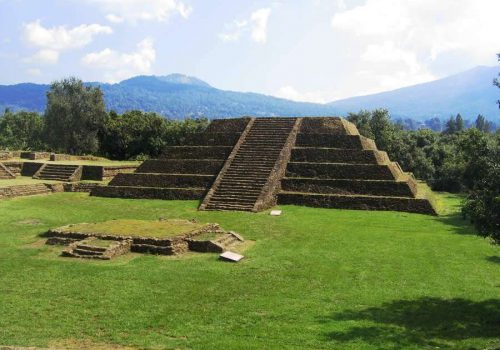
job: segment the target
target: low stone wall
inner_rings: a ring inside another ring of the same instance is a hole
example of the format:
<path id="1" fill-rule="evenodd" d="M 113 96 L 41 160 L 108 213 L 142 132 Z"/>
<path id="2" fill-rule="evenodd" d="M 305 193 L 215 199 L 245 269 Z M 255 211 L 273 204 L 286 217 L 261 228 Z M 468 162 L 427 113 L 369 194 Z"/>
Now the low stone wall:
<path id="1" fill-rule="evenodd" d="M 91 192 L 95 189 L 99 187 L 103 187 L 104 185 L 103 184 L 95 183 L 64 183 L 63 186 L 63 191 L 66 192 L 86 192 L 90 193 Z"/>
<path id="2" fill-rule="evenodd" d="M 165 148 L 163 153 L 160 159 L 215 159 L 224 160 L 228 157 L 231 152 L 233 148 L 232 146 L 171 146 Z"/>
<path id="3" fill-rule="evenodd" d="M 414 197 L 417 189 L 410 185 L 409 181 L 373 180 L 353 180 L 351 179 L 339 180 L 304 178 L 284 178 L 281 183 L 283 191 L 307 193 L 341 194 L 346 195 L 366 195 L 385 196 L 408 197 Z"/>
<path id="4" fill-rule="evenodd" d="M 278 199 L 278 203 L 283 205 L 290 204 L 326 208 L 365 210 L 376 210 L 399 211 L 432 215 L 437 215 L 434 209 L 428 200 L 424 199 L 393 197 L 348 196 L 313 194 L 287 193 L 279 193 Z"/>
<path id="5" fill-rule="evenodd" d="M 299 163 L 289 162 L 287 168 L 286 177 L 301 177 L 305 178 L 334 179 L 359 179 L 382 180 L 394 180 L 395 178 L 393 173 L 388 165 L 353 164 L 325 163 Z"/>
<path id="6" fill-rule="evenodd" d="M 72 156 L 71 156 L 67 154 L 57 154 L 53 153 L 51 154 L 50 155 L 50 161 L 68 161 L 72 159 Z"/>
<path id="7" fill-rule="evenodd" d="M 334 148 L 357 149 L 376 149 L 375 143 L 372 140 L 359 135 L 340 135 L 325 134 L 317 133 L 319 134 L 307 133 L 298 133 L 295 145 L 297 147 L 323 147 Z"/>
<path id="8" fill-rule="evenodd" d="M 118 198 L 141 199 L 151 199 L 174 200 L 198 200 L 202 199 L 207 191 L 205 188 L 160 188 L 136 187 L 100 186 L 92 190 L 91 195 L 102 197 Z"/>
<path id="9" fill-rule="evenodd" d="M 137 168 L 136 173 L 159 173 L 182 174 L 201 174 L 214 175 L 218 173 L 224 164 L 224 160 L 148 160 L 144 162 Z"/>
<path id="10" fill-rule="evenodd" d="M 147 187 L 170 188 L 208 188 L 213 182 L 215 178 L 215 175 L 190 175 L 168 174 L 156 174 L 135 173 L 131 174 L 117 174 L 109 184 L 111 186 L 126 186 Z"/>
<path id="11" fill-rule="evenodd" d="M 20 154 L 20 158 L 24 159 L 35 160 L 46 160 L 50 159 L 51 152 L 21 152 Z"/>
<path id="12" fill-rule="evenodd" d="M 374 150 L 356 150 L 348 149 L 326 148 L 296 148 L 292 149 L 291 162 L 310 162 L 333 163 L 350 163 L 373 164 L 382 164 L 388 162 L 385 152 Z"/>
<path id="13" fill-rule="evenodd" d="M 21 152 L 22 151 L 0 151 L 0 160 L 8 160 L 14 158 L 20 158 Z"/>
<path id="14" fill-rule="evenodd" d="M 122 166 L 104 166 L 103 169 L 103 175 L 101 180 L 106 180 L 114 178 L 117 174 L 122 173 L 132 173 L 139 167 L 135 165 L 124 165 Z"/>
<path id="15" fill-rule="evenodd" d="M 3 163 L 13 174 L 17 176 L 21 175 L 22 172 L 23 162 L 17 162 L 8 161 L 10 162 L 5 162 Z"/>
<path id="16" fill-rule="evenodd" d="M 1 188 L 0 189 L 0 199 L 13 198 L 17 197 L 35 195 L 52 193 L 52 189 L 48 185 L 42 184 L 35 184 L 31 185 L 19 185 Z"/>

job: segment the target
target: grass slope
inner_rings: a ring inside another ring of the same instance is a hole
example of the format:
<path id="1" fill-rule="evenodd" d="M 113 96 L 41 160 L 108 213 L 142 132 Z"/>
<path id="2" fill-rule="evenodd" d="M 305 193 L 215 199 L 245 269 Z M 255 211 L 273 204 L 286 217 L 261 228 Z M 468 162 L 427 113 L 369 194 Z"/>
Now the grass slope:
<path id="1" fill-rule="evenodd" d="M 283 206 L 283 217 L 271 217 L 266 213 L 198 212 L 194 201 L 123 200 L 89 197 L 85 194 L 63 193 L 0 201 L 0 344 L 46 346 L 52 342 L 79 339 L 101 343 L 113 343 L 141 348 L 184 349 L 420 349 L 432 348 L 473 349 L 492 349 L 500 346 L 500 260 L 498 248 L 472 234 L 472 229 L 457 216 L 435 217 L 407 213 L 336 210 Z M 256 243 L 245 252 L 246 258 L 239 264 L 219 262 L 215 254 L 200 254 L 181 257 L 163 257 L 140 255 L 122 257 L 110 262 L 93 262 L 58 257 L 53 249 L 40 243 L 38 235 L 49 228 L 72 223 L 120 219 L 156 219 L 160 217 L 192 219 L 197 218 L 199 222 L 219 222 L 224 229 L 234 230 Z M 457 205 L 459 198 L 442 196 L 441 200 L 450 208 Z"/>

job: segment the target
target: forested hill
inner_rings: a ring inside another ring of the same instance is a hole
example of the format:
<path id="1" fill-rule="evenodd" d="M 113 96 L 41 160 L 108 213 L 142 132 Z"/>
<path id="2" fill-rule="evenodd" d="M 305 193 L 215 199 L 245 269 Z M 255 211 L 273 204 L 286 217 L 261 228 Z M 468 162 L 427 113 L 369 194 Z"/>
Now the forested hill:
<path id="1" fill-rule="evenodd" d="M 479 113 L 488 119 L 494 121 L 498 124 L 500 120 L 500 110 L 496 102 L 500 97 L 500 90 L 491 83 L 500 71 L 500 67 L 490 67 L 480 66 L 473 69 L 435 81 L 371 95 L 348 98 L 330 103 L 339 114 L 343 114 L 361 109 L 385 108 L 389 110 L 393 118 L 409 118 L 421 121 L 437 117 L 443 120 L 459 113 L 466 119 L 474 119 Z"/>
<path id="2" fill-rule="evenodd" d="M 431 82 L 377 94 L 350 98 L 333 102 L 329 104 L 320 104 L 297 102 L 256 93 L 248 93 L 220 90 L 196 78 L 177 74 L 165 76 L 139 76 L 114 84 L 88 83 L 102 86 L 107 107 L 120 113 L 133 109 L 156 112 L 171 118 L 183 118 L 187 116 L 206 116 L 210 118 L 219 118 L 245 115 L 264 116 L 282 115 L 286 116 L 345 115 L 349 112 L 356 112 L 363 109 L 388 108 L 393 118 L 410 118 L 421 122 L 438 116 L 442 121 L 460 112 L 465 119 L 474 120 L 479 113 L 498 124 L 500 120 L 500 111 L 496 102 L 500 97 L 499 89 L 492 85 L 492 80 L 499 73 L 500 67 L 478 67 L 471 70 L 449 77 Z M 47 85 L 24 83 L 15 85 L 0 85 L 0 109 L 7 108 L 41 111 L 45 109 Z"/>
<path id="3" fill-rule="evenodd" d="M 331 106 L 318 104 L 291 101 L 255 93 L 245 93 L 220 90 L 198 79 L 178 74 L 174 74 L 166 76 L 139 76 L 114 84 L 87 83 L 93 85 L 101 85 L 107 107 L 120 113 L 134 109 L 156 112 L 171 118 L 183 118 L 187 116 L 205 116 L 211 118 L 231 117 L 244 115 L 265 116 L 271 116 L 275 115 L 290 116 L 332 115 L 336 112 Z M 0 86 L 0 108 L 10 107 L 14 109 L 24 109 L 41 111 L 45 109 L 45 94 L 49 87 L 48 85 L 28 84 L 19 84 L 8 86 Z"/>

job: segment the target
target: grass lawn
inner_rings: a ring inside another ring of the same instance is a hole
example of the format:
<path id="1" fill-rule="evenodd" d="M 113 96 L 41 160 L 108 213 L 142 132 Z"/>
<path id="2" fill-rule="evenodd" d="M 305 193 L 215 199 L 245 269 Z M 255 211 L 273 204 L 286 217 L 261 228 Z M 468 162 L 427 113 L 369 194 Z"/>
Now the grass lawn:
<path id="1" fill-rule="evenodd" d="M 192 231 L 201 229 L 206 224 L 200 223 L 194 223 L 187 220 L 172 219 L 159 221 L 160 220 L 145 220 L 123 219 L 119 219 L 101 222 L 74 224 L 60 228 L 60 230 L 68 232 L 74 232 L 91 234 L 96 233 L 107 235 L 120 235 L 138 237 L 165 237 L 176 236 L 188 233 Z"/>
<path id="2" fill-rule="evenodd" d="M 23 185 L 44 184 L 48 184 L 61 183 L 61 181 L 48 180 L 34 179 L 32 177 L 24 176 L 18 176 L 14 179 L 0 179 L 0 188 L 8 187 L 13 186 Z M 102 181 L 85 180 L 79 182 L 86 183 L 100 183 L 105 184 L 109 182 L 110 181 Z"/>
<path id="3" fill-rule="evenodd" d="M 0 188 L 13 186 L 22 185 L 31 185 L 35 184 L 52 183 L 58 183 L 59 181 L 44 180 L 34 179 L 32 177 L 22 176 L 18 176 L 14 179 L 0 179 Z"/>
<path id="4" fill-rule="evenodd" d="M 455 213 L 460 198 L 450 195 L 439 195 L 439 200 L 448 211 L 448 216 L 436 217 L 403 213 L 318 209 L 294 206 L 282 206 L 283 216 L 273 217 L 266 213 L 198 212 L 194 201 L 125 200 L 92 197 L 79 193 L 60 193 L 49 195 L 0 201 L 0 345 L 46 346 L 79 341 L 90 343 L 120 344 L 135 348 L 159 349 L 497 349 L 500 345 L 500 249 L 474 235 L 471 228 Z M 244 252 L 245 258 L 237 264 L 218 261 L 216 254 L 189 254 L 177 257 L 163 257 L 133 254 L 110 261 L 84 261 L 56 256 L 61 249 L 44 245 L 37 235 L 51 228 L 73 223 L 102 221 L 116 219 L 157 219 L 161 217 L 190 219 L 195 218 L 200 222 L 218 222 L 225 230 L 233 230 L 256 242 Z"/>

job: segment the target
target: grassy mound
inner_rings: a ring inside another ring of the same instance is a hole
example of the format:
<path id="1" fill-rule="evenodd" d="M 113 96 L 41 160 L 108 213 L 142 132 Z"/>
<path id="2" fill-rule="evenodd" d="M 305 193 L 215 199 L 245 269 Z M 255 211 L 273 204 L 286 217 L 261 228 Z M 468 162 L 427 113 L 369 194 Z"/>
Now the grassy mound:
<path id="1" fill-rule="evenodd" d="M 123 236 L 138 237 L 145 237 L 166 238 L 186 234 L 199 229 L 203 228 L 205 224 L 184 220 L 173 219 L 165 220 L 145 220 L 123 219 L 93 223 L 89 223 L 71 224 L 57 229 L 58 231 L 67 232 L 74 232 L 90 234 Z"/>
<path id="2" fill-rule="evenodd" d="M 455 213 L 460 197 L 438 194 L 440 203 L 447 208 L 448 215 L 437 217 L 397 212 L 378 212 L 320 209 L 282 205 L 283 216 L 273 217 L 268 213 L 198 212 L 196 201 L 127 200 L 92 197 L 79 193 L 61 193 L 50 195 L 0 201 L 0 344 L 46 347 L 51 344 L 69 342 L 73 339 L 101 344 L 114 344 L 143 349 L 428 349 L 493 349 L 500 346 L 500 254 L 499 249 L 473 234 L 473 229 Z M 78 222 L 95 222 L 115 219 L 156 220 L 161 217 L 187 219 L 196 218 L 198 222 L 217 222 L 223 227 L 232 229 L 255 243 L 245 251 L 245 258 L 238 265 L 218 261 L 216 254 L 194 254 L 176 257 L 161 257 L 149 255 L 127 255 L 108 262 L 63 259 L 40 239 L 39 234 L 51 228 Z"/>

